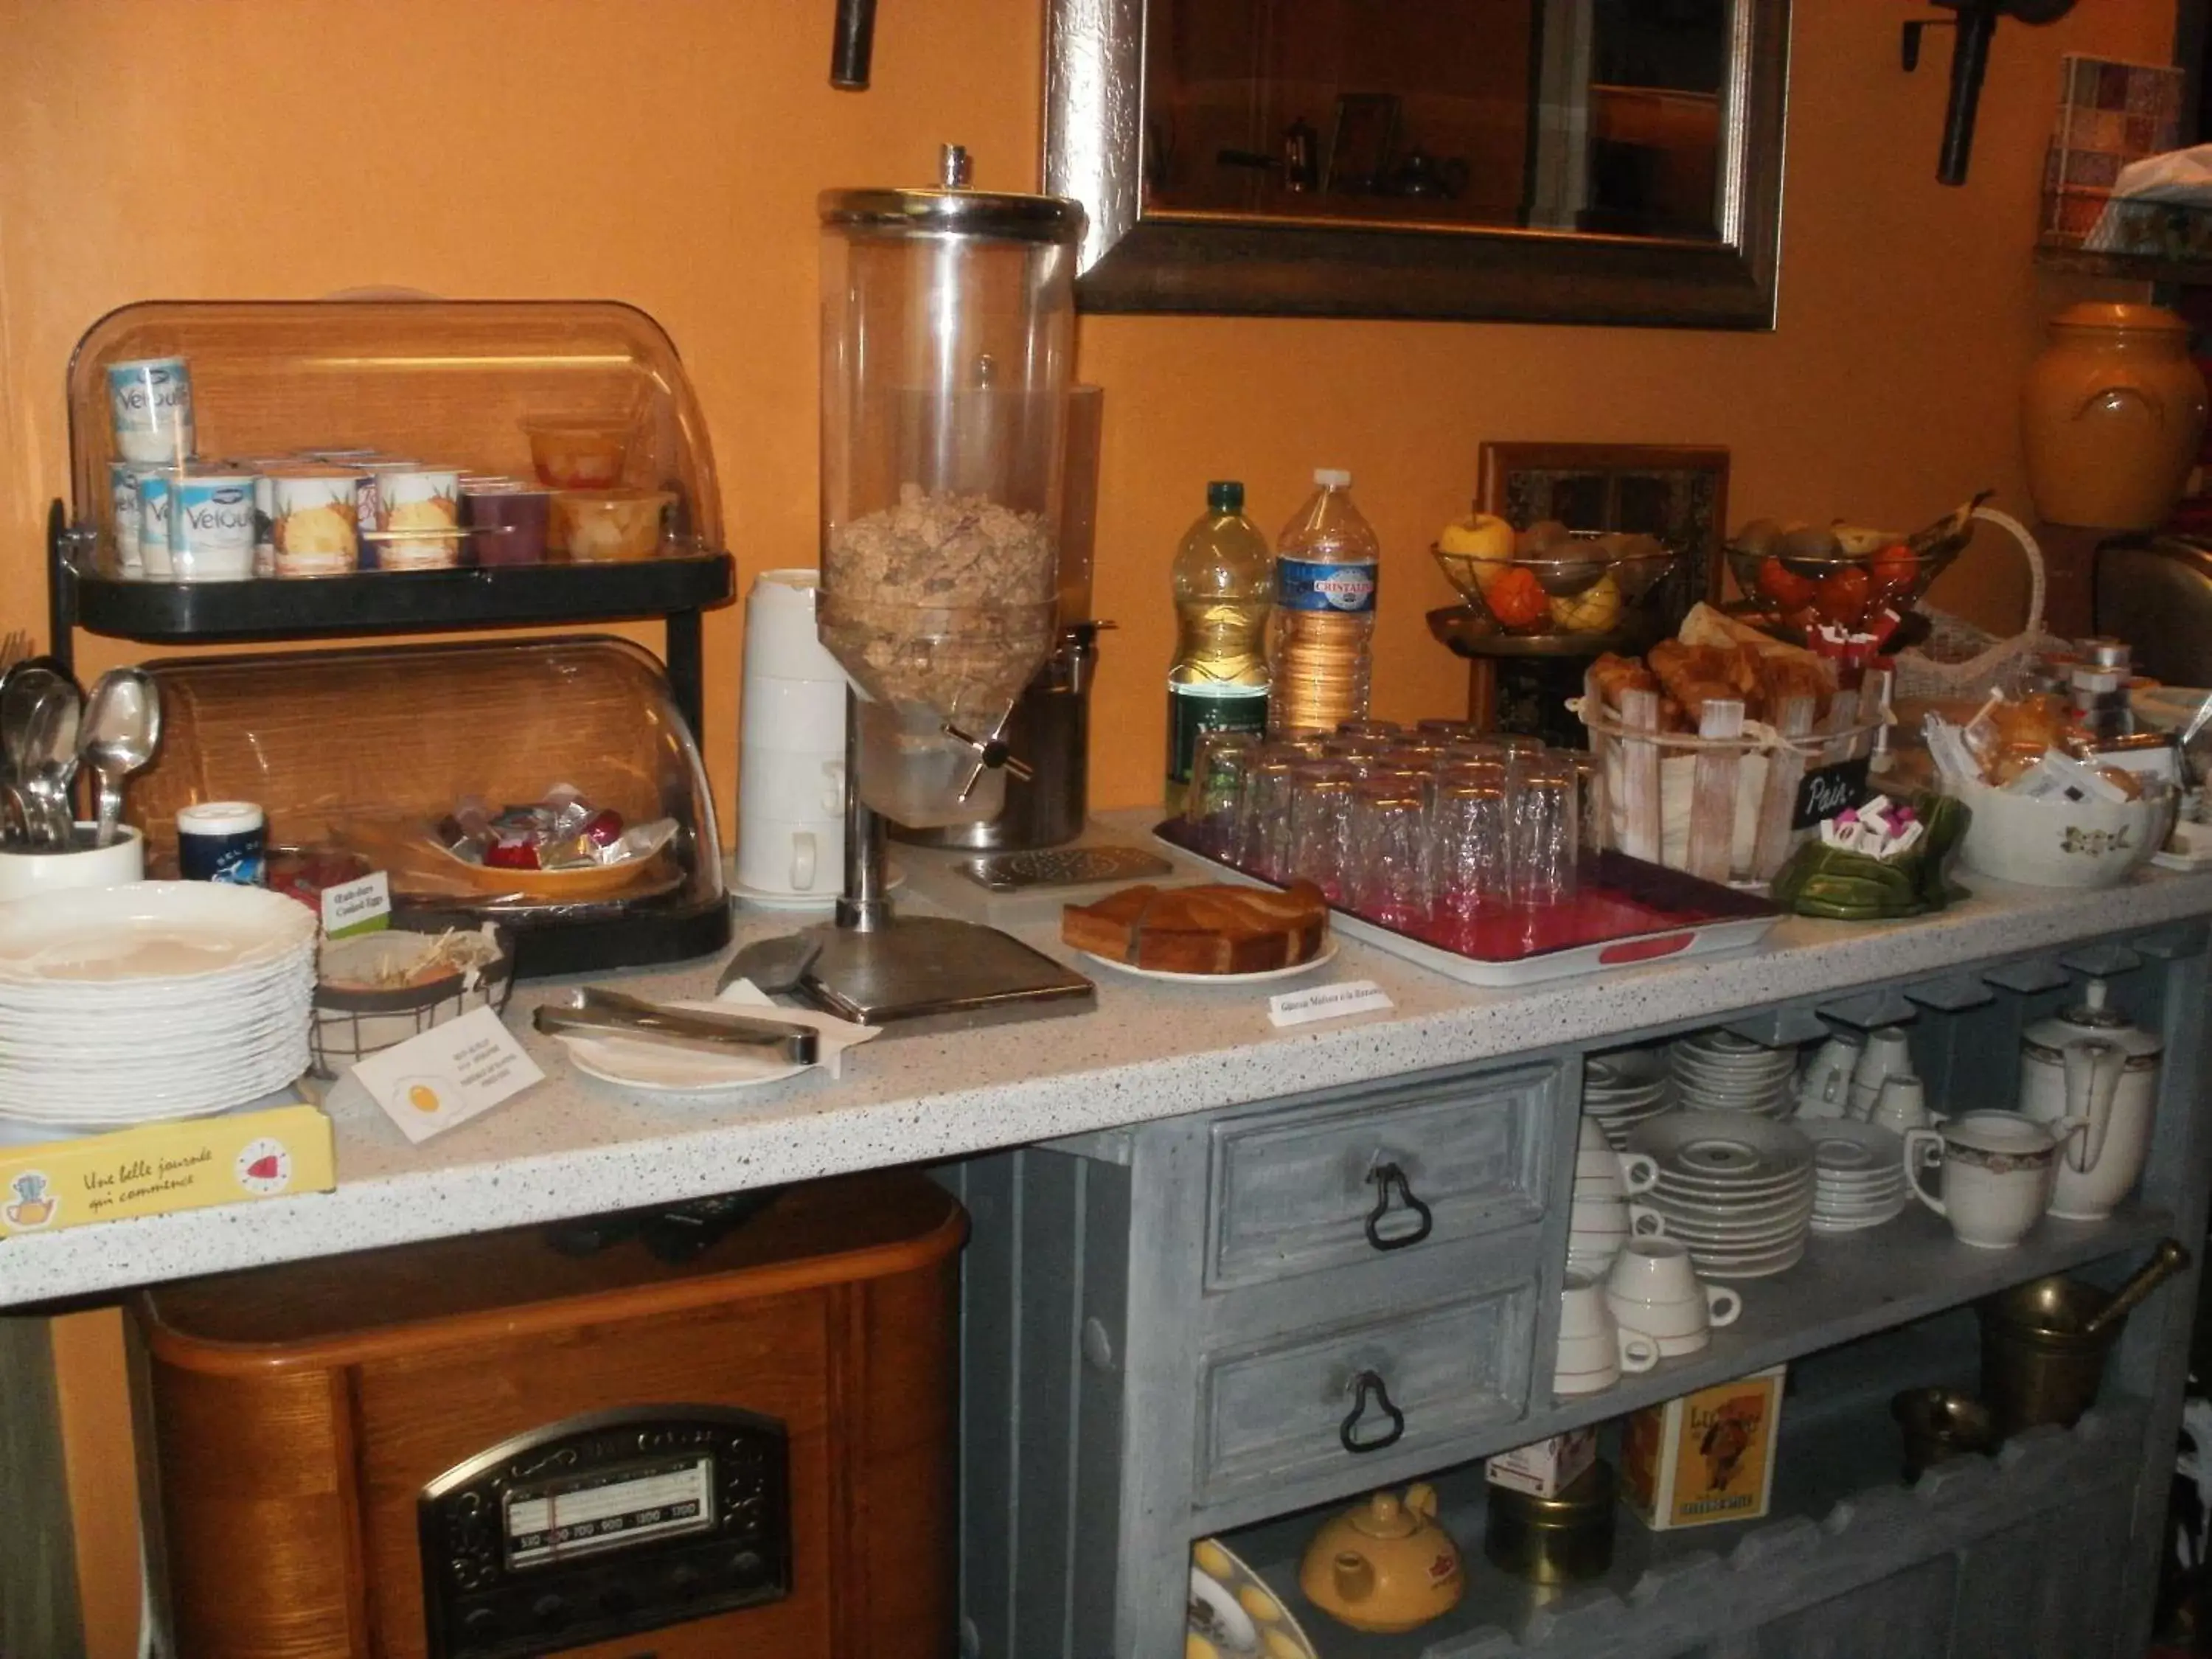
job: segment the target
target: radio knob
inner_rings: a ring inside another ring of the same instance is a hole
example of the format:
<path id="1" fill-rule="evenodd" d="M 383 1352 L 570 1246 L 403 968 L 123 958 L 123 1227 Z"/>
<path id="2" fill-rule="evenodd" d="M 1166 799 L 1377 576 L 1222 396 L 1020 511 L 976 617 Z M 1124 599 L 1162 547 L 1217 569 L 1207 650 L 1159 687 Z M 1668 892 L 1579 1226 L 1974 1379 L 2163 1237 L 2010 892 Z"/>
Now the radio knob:
<path id="1" fill-rule="evenodd" d="M 697 1589 L 702 1580 L 702 1576 L 696 1567 L 687 1562 L 678 1564 L 671 1569 L 666 1576 L 665 1582 L 670 1589 L 679 1594 L 689 1594 Z"/>
<path id="2" fill-rule="evenodd" d="M 748 1549 L 739 1551 L 731 1557 L 728 1563 L 728 1570 L 732 1577 L 747 1583 L 757 1582 L 763 1574 L 766 1565 L 762 1556 L 754 1551 Z"/>
<path id="3" fill-rule="evenodd" d="M 465 1635 L 480 1642 L 488 1643 L 495 1639 L 500 1632 L 500 1623 L 497 1614 L 492 1608 L 480 1607 L 469 1611 L 460 1621 Z"/>
<path id="4" fill-rule="evenodd" d="M 637 1596 L 628 1586 L 615 1583 L 605 1589 L 597 1600 L 601 1612 L 611 1617 L 624 1617 L 633 1612 L 637 1605 Z"/>
<path id="5" fill-rule="evenodd" d="M 568 1614 L 568 1603 L 559 1595 L 549 1594 L 539 1597 L 532 1604 L 532 1612 L 541 1629 L 557 1629 L 567 1622 Z"/>

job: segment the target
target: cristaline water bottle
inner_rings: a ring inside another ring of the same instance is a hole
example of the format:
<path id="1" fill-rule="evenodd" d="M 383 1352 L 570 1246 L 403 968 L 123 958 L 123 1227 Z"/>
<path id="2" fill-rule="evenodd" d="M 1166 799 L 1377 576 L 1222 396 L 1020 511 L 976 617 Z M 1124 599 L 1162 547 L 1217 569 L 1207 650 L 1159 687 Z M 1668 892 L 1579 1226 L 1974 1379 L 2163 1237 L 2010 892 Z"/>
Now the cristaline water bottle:
<path id="1" fill-rule="evenodd" d="M 1169 713 L 1167 793 L 1169 811 L 1179 811 L 1200 732 L 1216 728 L 1262 732 L 1267 720 L 1269 678 L 1264 649 L 1274 580 L 1271 556 L 1264 535 L 1243 514 L 1243 486 L 1236 481 L 1216 481 L 1208 484 L 1206 513 L 1193 524 L 1178 548 L 1171 573 L 1179 638 L 1168 678 Z"/>
<path id="2" fill-rule="evenodd" d="M 1268 653 L 1271 689 L 1268 730 L 1278 737 L 1329 732 L 1344 720 L 1363 719 L 1368 714 L 1378 554 L 1377 538 L 1350 497 L 1351 474 L 1340 470 L 1319 469 L 1313 474 L 1317 489 L 1283 531 L 1278 541 Z"/>

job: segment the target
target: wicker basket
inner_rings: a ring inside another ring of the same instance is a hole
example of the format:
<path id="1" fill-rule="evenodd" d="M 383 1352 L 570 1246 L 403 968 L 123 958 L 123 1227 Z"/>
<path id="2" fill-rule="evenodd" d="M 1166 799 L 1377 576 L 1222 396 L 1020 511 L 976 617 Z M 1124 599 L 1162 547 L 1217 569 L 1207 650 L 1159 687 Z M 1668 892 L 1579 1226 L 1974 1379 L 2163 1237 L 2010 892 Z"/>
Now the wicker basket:
<path id="1" fill-rule="evenodd" d="M 2023 659 L 2035 653 L 2058 648 L 2062 644 L 2044 632 L 2043 621 L 2046 592 L 2045 568 L 2039 544 L 2027 528 L 2009 515 L 1986 507 L 1977 507 L 1971 516 L 2004 529 L 2019 545 L 2028 565 L 2030 582 L 2028 617 L 2021 634 L 2001 639 L 1948 613 L 1923 605 L 1921 608 L 1934 626 L 1927 646 L 1899 651 L 1894 656 L 1893 691 L 1899 699 L 1978 698 L 2002 687 Z"/>
<path id="2" fill-rule="evenodd" d="M 1698 734 L 1659 732 L 1659 693 L 1631 690 L 1617 716 L 1608 710 L 1593 678 L 1577 706 L 1606 786 L 1606 847 L 1717 882 L 1754 884 L 1768 882 L 1812 830 L 1794 830 L 1791 820 L 1806 771 L 1870 755 L 1887 720 L 1888 676 L 1873 671 L 1857 690 L 1837 694 L 1825 720 L 1816 720 L 1816 699 L 1802 696 L 1784 703 L 1772 725 L 1747 721 L 1741 702 L 1712 700 L 1705 704 Z"/>
<path id="3" fill-rule="evenodd" d="M 499 951 L 495 958 L 471 974 L 453 973 L 428 983 L 391 989 L 341 988 L 319 982 L 314 990 L 311 1036 L 312 1068 L 317 1076 L 331 1079 L 358 1060 L 483 1006 L 502 1012 L 513 988 L 514 951 L 512 937 L 506 929 L 493 926 L 491 933 Z M 392 943 L 417 935 L 418 930 L 395 928 L 367 937 L 375 943 Z"/>

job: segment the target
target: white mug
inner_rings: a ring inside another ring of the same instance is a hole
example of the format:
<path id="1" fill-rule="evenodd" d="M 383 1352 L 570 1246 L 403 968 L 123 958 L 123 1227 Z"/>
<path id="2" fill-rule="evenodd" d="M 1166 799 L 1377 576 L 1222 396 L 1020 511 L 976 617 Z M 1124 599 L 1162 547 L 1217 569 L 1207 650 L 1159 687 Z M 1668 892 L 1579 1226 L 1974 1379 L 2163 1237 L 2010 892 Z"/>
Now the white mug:
<path id="1" fill-rule="evenodd" d="M 1853 1067 L 1850 1092 L 1851 1115 L 1863 1119 L 1869 1118 L 1877 1102 L 1882 1081 L 1894 1073 L 1912 1073 L 1913 1066 L 1907 1038 L 1902 1030 L 1893 1025 L 1868 1032 L 1866 1042 Z"/>
<path id="2" fill-rule="evenodd" d="M 842 887 L 842 840 L 840 825 L 815 822 L 787 823 L 749 821 L 741 824 L 737 860 L 737 879 L 741 887 L 758 893 L 797 896 L 817 893 L 832 896 Z"/>
<path id="3" fill-rule="evenodd" d="M 1827 1038 L 1808 1064 L 1798 1089 L 1798 1115 L 1837 1118 L 1848 1116 L 1853 1070 L 1861 1054 L 1861 1042 L 1839 1034 Z"/>
<path id="4" fill-rule="evenodd" d="M 1908 1073 L 1893 1073 L 1882 1080 L 1869 1121 L 1902 1136 L 1909 1129 L 1928 1127 L 1936 1119 L 1927 1108 L 1924 1085 L 1917 1077 Z"/>
<path id="5" fill-rule="evenodd" d="M 1905 1176 L 1914 1196 L 1948 1220 L 1954 1235 L 1963 1243 L 1986 1249 L 2016 1246 L 2037 1224 L 2051 1195 L 2058 1149 L 2067 1135 L 2084 1127 L 2085 1120 L 2069 1118 L 2048 1125 L 2013 1112 L 1980 1111 L 1963 1115 L 1934 1127 L 1906 1130 L 1903 1156 Z M 1919 1180 L 1920 1170 L 1939 1165 L 1941 1196 L 1930 1194 Z"/>
<path id="6" fill-rule="evenodd" d="M 1574 1395 L 1599 1392 L 1617 1383 L 1624 1371 L 1638 1374 L 1653 1370 L 1662 1358 L 1658 1344 L 1650 1338 L 1609 1326 L 1604 1334 L 1560 1340 L 1555 1358 L 1553 1389 L 1556 1395 Z"/>
<path id="7" fill-rule="evenodd" d="M 1710 1340 L 1710 1330 L 1732 1325 L 1743 1311 L 1741 1294 L 1732 1287 L 1700 1283 L 1698 1292 L 1685 1299 L 1661 1301 L 1639 1300 L 1607 1288 L 1607 1304 L 1620 1328 L 1650 1337 L 1658 1343 L 1662 1358 L 1702 1350 Z"/>

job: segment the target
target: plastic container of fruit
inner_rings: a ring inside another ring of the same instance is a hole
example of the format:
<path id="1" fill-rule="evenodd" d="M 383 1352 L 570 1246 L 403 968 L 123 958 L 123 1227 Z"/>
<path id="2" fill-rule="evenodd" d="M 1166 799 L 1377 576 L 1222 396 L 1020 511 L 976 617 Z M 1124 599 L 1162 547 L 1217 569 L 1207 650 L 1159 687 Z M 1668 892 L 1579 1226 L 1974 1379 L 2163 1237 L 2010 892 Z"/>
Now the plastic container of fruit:
<path id="1" fill-rule="evenodd" d="M 1594 654 L 1617 641 L 1652 636 L 1669 625 L 1669 599 L 1682 600 L 1668 579 L 1682 563 L 1682 556 L 1647 536 L 1577 532 L 1533 553 L 1493 557 L 1431 547 L 1437 562 L 1471 611 L 1476 631 L 1511 640 L 1531 654 L 1553 649 Z"/>

